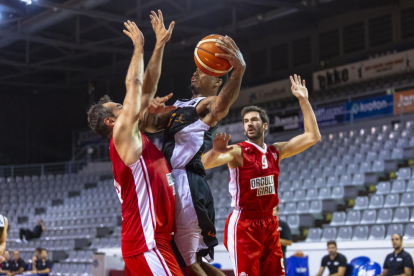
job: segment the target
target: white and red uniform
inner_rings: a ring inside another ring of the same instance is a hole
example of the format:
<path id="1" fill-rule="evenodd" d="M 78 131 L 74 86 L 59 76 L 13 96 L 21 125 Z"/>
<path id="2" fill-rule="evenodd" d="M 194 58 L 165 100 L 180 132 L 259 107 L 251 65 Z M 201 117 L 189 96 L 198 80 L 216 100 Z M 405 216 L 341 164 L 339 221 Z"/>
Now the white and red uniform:
<path id="1" fill-rule="evenodd" d="M 241 148 L 243 157 L 243 166 L 238 168 L 230 169 L 230 177 L 229 190 L 232 197 L 232 203 L 233 211 L 227 219 L 225 227 L 224 240 L 224 244 L 229 252 L 232 261 L 235 274 L 237 276 L 273 275 L 278 276 L 285 275 L 285 271 L 283 263 L 283 255 L 280 242 L 280 234 L 278 231 L 278 221 L 277 217 L 273 216 L 273 208 L 277 206 L 279 202 L 277 191 L 278 187 L 278 177 L 280 173 L 279 162 L 279 154 L 275 147 L 265 145 L 264 149 L 255 144 L 246 141 L 238 144 Z"/>
<path id="2" fill-rule="evenodd" d="M 114 184 L 122 205 L 122 220 L 121 245 L 125 266 L 126 275 L 183 275 L 174 256 L 171 246 L 171 233 L 175 232 L 175 213 L 174 184 L 170 169 L 163 155 L 145 135 L 141 133 L 142 139 L 142 154 L 138 161 L 131 165 L 126 166 L 119 156 L 112 139 L 110 143 L 110 155 L 113 166 Z"/>

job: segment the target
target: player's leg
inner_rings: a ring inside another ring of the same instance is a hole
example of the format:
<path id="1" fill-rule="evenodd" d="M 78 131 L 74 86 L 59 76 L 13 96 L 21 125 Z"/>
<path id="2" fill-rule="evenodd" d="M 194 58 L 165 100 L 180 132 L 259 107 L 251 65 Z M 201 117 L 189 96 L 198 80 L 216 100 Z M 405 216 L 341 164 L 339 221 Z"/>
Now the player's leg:
<path id="1" fill-rule="evenodd" d="M 278 230 L 278 218 L 273 216 L 268 218 L 263 219 L 263 227 L 265 230 L 265 239 L 262 258 L 260 260 L 260 275 L 266 275 L 285 276 L 285 269 L 284 265 L 283 254 L 280 242 L 280 233 Z"/>
<path id="2" fill-rule="evenodd" d="M 201 267 L 208 276 L 225 276 L 225 274 L 219 269 L 215 267 L 208 263 L 204 262 L 201 260 L 200 259 L 199 263 Z"/>
<path id="3" fill-rule="evenodd" d="M 157 242 L 157 248 L 161 256 L 160 257 L 165 263 L 172 275 L 177 276 L 183 276 L 183 274 L 178 263 L 174 254 L 171 246 L 169 243 L 161 242 Z"/>
<path id="4" fill-rule="evenodd" d="M 189 184 L 186 171 L 182 170 L 174 170 L 173 172 L 176 183 L 177 182 L 176 186 L 175 205 L 175 216 L 177 231 L 171 244 L 176 258 L 185 276 L 186 275 L 195 275 L 206 276 L 199 264 L 198 265 L 196 255 L 200 248 L 200 243 L 202 243 L 201 229 L 198 225 L 198 221 L 197 214 L 194 207 L 193 199 L 191 195 L 190 184 Z"/>
<path id="5" fill-rule="evenodd" d="M 125 264 L 125 268 L 126 276 L 140 276 L 144 275 L 149 276 L 182 276 L 181 272 L 176 270 L 178 269 L 172 265 L 173 270 L 172 272 L 166 261 L 161 253 L 157 247 L 151 250 L 141 254 L 131 257 L 124 258 Z M 169 259 L 170 266 L 173 260 Z"/>
<path id="6" fill-rule="evenodd" d="M 260 259 L 262 255 L 263 246 L 261 240 L 263 239 L 260 225 L 256 223 L 256 220 L 244 218 L 240 216 L 240 212 L 234 211 L 233 212 L 226 221 L 225 232 L 225 245 L 229 253 L 232 262 L 235 275 L 247 275 L 251 276 L 266 275 L 272 275 L 270 274 L 259 274 L 260 268 Z"/>

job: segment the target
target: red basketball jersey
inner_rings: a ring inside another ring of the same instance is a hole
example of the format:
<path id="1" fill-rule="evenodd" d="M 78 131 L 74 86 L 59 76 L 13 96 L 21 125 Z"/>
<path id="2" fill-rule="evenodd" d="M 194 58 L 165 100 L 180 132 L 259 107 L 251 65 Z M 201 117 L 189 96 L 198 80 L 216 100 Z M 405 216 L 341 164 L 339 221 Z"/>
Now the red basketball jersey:
<path id="1" fill-rule="evenodd" d="M 122 205 L 122 220 L 121 245 L 123 257 L 130 257 L 150 250 L 155 247 L 155 240 L 159 241 L 163 240 L 168 243 L 171 241 L 171 233 L 176 232 L 175 227 L 175 210 L 174 183 L 168 163 L 161 152 L 145 135 L 141 133 L 142 139 L 142 154 L 139 160 L 130 166 L 126 166 L 121 159 L 118 154 L 112 138 L 110 142 L 110 156 L 113 166 L 113 173 L 115 180 L 115 187 Z"/>
<path id="2" fill-rule="evenodd" d="M 232 201 L 231 206 L 241 208 L 247 211 L 267 211 L 271 210 L 278 205 L 279 201 L 277 192 L 278 186 L 278 177 L 280 173 L 279 162 L 279 153 L 273 145 L 269 146 L 265 145 L 264 149 L 253 143 L 247 141 L 236 144 L 241 147 L 243 158 L 243 166 L 238 168 L 230 169 L 230 177 L 229 190 L 232 197 Z"/>

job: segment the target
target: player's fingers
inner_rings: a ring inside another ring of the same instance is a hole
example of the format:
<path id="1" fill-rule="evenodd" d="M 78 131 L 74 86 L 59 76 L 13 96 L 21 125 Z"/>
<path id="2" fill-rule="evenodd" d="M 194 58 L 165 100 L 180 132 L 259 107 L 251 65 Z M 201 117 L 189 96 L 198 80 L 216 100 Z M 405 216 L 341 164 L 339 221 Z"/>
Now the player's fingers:
<path id="1" fill-rule="evenodd" d="M 303 81 L 303 85 L 306 89 L 306 83 L 304 79 Z"/>
<path id="2" fill-rule="evenodd" d="M 177 106 L 166 106 L 165 109 L 167 111 L 171 111 L 177 109 Z"/>
<path id="3" fill-rule="evenodd" d="M 165 103 L 167 101 L 172 97 L 172 93 L 168 95 L 161 98 L 160 101 L 161 103 Z"/>
<path id="4" fill-rule="evenodd" d="M 293 88 L 295 84 L 294 80 L 292 76 L 290 76 L 290 80 L 292 84 L 292 88 Z"/>
<path id="5" fill-rule="evenodd" d="M 298 82 L 300 86 L 302 83 L 300 75 L 298 77 Z"/>
<path id="6" fill-rule="evenodd" d="M 232 58 L 235 56 L 229 54 L 225 54 L 215 53 L 215 56 L 218 57 L 222 58 L 229 61 L 233 59 Z"/>
<path id="7" fill-rule="evenodd" d="M 233 150 L 233 146 L 231 146 L 227 148 L 229 152 L 230 151 Z"/>
<path id="8" fill-rule="evenodd" d="M 157 14 L 153 11 L 151 11 L 152 16 L 153 16 L 155 21 L 158 22 L 158 18 Z"/>
<path id="9" fill-rule="evenodd" d="M 126 30 L 123 30 L 124 33 L 131 38 L 132 38 L 131 34 L 129 34 L 131 33 Z"/>
<path id="10" fill-rule="evenodd" d="M 225 38 L 226 42 L 227 42 L 232 45 L 235 49 L 239 49 L 238 48 L 236 44 L 232 38 L 226 35 Z"/>
<path id="11" fill-rule="evenodd" d="M 297 76 L 298 75 L 294 74 L 295 83 L 296 85 L 300 85 L 300 82 L 299 84 Z"/>
<path id="12" fill-rule="evenodd" d="M 172 21 L 169 26 L 168 31 L 168 32 L 172 33 L 173 30 L 175 26 L 175 21 Z"/>
<path id="13" fill-rule="evenodd" d="M 158 12 L 159 18 L 161 23 L 164 23 L 163 15 L 161 11 L 162 10 L 158 10 Z"/>
<path id="14" fill-rule="evenodd" d="M 127 29 L 129 32 L 131 29 L 131 28 L 128 22 L 124 22 L 124 25 Z"/>
<path id="15" fill-rule="evenodd" d="M 231 138 L 231 135 L 228 135 L 226 139 L 227 144 L 230 140 Z"/>
<path id="16" fill-rule="evenodd" d="M 134 31 L 139 31 L 139 29 L 135 22 L 132 22 L 133 27 Z"/>
<path id="17" fill-rule="evenodd" d="M 227 47 L 227 46 L 220 43 L 216 43 L 217 48 L 218 47 L 227 53 L 231 54 L 233 53 L 231 49 Z"/>

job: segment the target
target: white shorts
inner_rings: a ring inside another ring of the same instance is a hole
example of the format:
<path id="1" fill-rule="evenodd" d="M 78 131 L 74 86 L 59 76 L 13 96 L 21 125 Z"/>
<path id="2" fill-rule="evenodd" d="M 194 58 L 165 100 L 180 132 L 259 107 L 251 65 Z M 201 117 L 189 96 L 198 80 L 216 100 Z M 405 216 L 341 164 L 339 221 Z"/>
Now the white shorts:
<path id="1" fill-rule="evenodd" d="M 202 249 L 208 249 L 203 240 L 202 231 L 199 226 L 198 218 L 195 210 L 189 185 L 186 170 L 175 169 L 173 172 L 176 190 L 175 201 L 175 208 L 177 232 L 174 237 L 174 241 L 181 256 L 176 256 L 181 268 L 185 267 L 182 261 L 184 261 L 186 267 L 196 262 L 196 253 Z"/>

